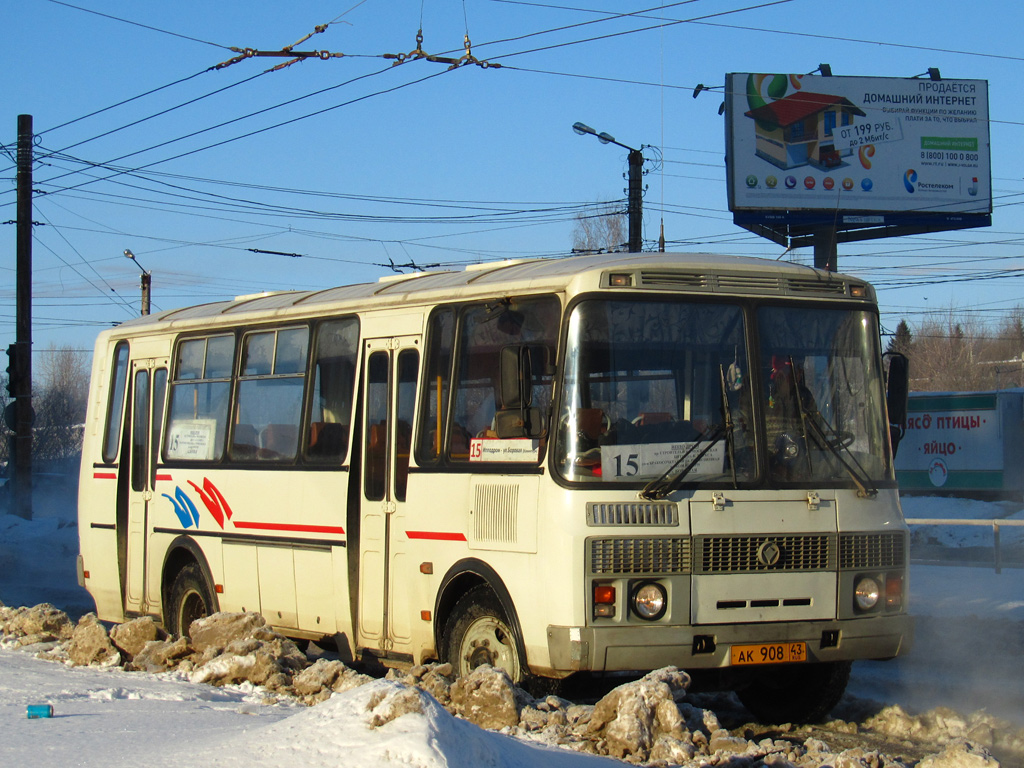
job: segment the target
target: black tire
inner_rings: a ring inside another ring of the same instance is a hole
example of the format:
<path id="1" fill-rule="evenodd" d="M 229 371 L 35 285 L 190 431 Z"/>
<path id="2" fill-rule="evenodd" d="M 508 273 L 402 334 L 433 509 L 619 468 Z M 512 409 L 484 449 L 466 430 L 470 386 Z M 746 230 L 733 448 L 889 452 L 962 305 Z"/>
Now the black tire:
<path id="1" fill-rule="evenodd" d="M 169 593 L 164 622 L 167 630 L 172 636 L 188 636 L 189 627 L 194 620 L 205 617 L 217 611 L 216 603 L 201 569 L 197 563 L 192 562 L 184 566 L 176 575 Z"/>
<path id="2" fill-rule="evenodd" d="M 505 670 L 514 683 L 521 684 L 526 676 L 525 660 L 521 655 L 517 639 L 497 597 L 491 589 L 485 586 L 478 586 L 466 593 L 456 604 L 446 623 L 444 633 L 445 658 L 453 667 L 456 677 L 468 676 L 476 667 L 486 664 Z"/>
<path id="3" fill-rule="evenodd" d="M 850 676 L 851 661 L 775 667 L 761 672 L 750 685 L 737 691 L 738 698 L 758 721 L 765 724 L 798 723 L 816 723 L 824 719 L 838 703 L 844 692 Z"/>

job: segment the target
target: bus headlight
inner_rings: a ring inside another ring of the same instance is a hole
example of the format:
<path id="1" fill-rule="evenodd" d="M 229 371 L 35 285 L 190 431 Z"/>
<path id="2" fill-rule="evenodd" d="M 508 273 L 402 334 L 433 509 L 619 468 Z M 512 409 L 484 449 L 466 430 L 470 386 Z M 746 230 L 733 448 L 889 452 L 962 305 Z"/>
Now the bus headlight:
<path id="1" fill-rule="evenodd" d="M 856 583 L 854 593 L 854 600 L 857 608 L 862 611 L 867 611 L 872 609 L 877 605 L 881 595 L 881 590 L 876 578 L 866 576 L 860 578 Z"/>
<path id="2" fill-rule="evenodd" d="M 635 614 L 642 619 L 651 621 L 659 619 L 664 615 L 667 609 L 667 594 L 665 589 L 661 584 L 654 582 L 643 582 L 634 589 L 632 596 L 632 608 Z"/>

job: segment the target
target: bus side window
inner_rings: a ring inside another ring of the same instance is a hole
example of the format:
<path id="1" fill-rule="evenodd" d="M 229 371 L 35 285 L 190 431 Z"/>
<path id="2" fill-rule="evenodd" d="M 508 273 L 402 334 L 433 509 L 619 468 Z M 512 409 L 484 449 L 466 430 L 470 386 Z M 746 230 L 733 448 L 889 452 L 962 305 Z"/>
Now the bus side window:
<path id="1" fill-rule="evenodd" d="M 447 417 L 450 384 L 452 375 L 452 353 L 454 342 L 455 314 L 451 306 L 435 310 L 430 319 L 426 345 L 425 377 L 416 455 L 418 464 L 423 465 L 438 462 L 444 443 L 444 427 Z M 461 436 L 453 433 L 451 439 L 453 453 L 457 450 L 456 445 Z M 462 452 L 468 453 L 468 440 Z"/>
<path id="2" fill-rule="evenodd" d="M 226 440 L 232 369 L 235 340 L 233 334 L 205 337 L 194 337 L 183 340 L 178 344 L 170 401 L 170 409 L 163 456 L 168 460 L 205 461 L 218 460 L 222 457 Z"/>
<path id="3" fill-rule="evenodd" d="M 366 408 L 365 485 L 364 491 L 366 499 L 375 501 L 384 499 L 386 495 L 388 434 L 389 356 L 386 352 L 374 352 L 369 356 L 366 389 Z"/>
<path id="4" fill-rule="evenodd" d="M 316 329 L 313 356 L 313 388 L 306 416 L 307 426 L 304 458 L 310 462 L 340 464 L 346 456 L 350 434 L 359 332 L 358 318 L 344 318 L 321 323 Z"/>
<path id="5" fill-rule="evenodd" d="M 516 299 L 508 299 L 469 306 L 463 310 L 459 330 L 459 341 L 449 458 L 456 462 L 470 461 L 469 440 L 476 438 L 497 438 L 494 421 L 500 398 L 500 362 L 502 349 L 511 346 L 522 345 L 548 351 L 555 350 L 561 305 L 553 295 Z M 537 435 L 543 434 L 550 414 L 552 370 L 536 370 L 532 378 L 535 384 L 530 398 L 538 416 Z M 551 356 L 537 352 L 538 368 L 545 369 Z"/>
<path id="6" fill-rule="evenodd" d="M 108 405 L 106 432 L 103 447 L 102 457 L 105 462 L 111 462 L 116 459 L 120 440 L 124 393 L 126 388 L 128 369 L 128 358 L 129 348 L 127 342 L 122 341 L 117 344 L 114 354 L 114 367 L 111 377 L 110 395 Z"/>
<path id="7" fill-rule="evenodd" d="M 252 424 L 259 430 L 259 449 L 255 455 L 255 459 L 270 461 L 293 461 L 298 454 L 298 441 L 309 334 L 308 328 L 303 326 L 247 333 L 243 338 L 240 375 L 238 381 L 235 421 L 237 425 Z M 234 453 L 233 447 L 232 458 L 253 458 Z M 235 445 L 239 444 L 236 436 Z"/>
<path id="8" fill-rule="evenodd" d="M 412 439 L 412 423 L 416 398 L 416 388 L 419 364 L 419 354 L 414 348 L 400 351 L 398 359 L 396 413 L 395 488 L 395 496 L 398 501 L 405 501 L 409 472 L 411 443 Z"/>

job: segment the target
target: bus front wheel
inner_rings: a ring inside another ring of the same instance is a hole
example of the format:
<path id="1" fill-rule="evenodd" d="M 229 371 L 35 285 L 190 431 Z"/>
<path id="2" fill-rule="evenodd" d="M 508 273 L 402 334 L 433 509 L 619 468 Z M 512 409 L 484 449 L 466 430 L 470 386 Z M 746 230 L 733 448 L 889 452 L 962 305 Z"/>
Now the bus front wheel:
<path id="1" fill-rule="evenodd" d="M 446 660 L 451 663 L 457 676 L 467 676 L 476 668 L 485 664 L 505 670 L 514 684 L 522 683 L 524 676 L 524 666 L 514 634 L 499 602 L 492 590 L 485 586 L 479 586 L 466 593 L 456 604 L 445 626 Z"/>
<path id="2" fill-rule="evenodd" d="M 737 695 L 742 704 L 762 723 L 769 724 L 792 723 L 813 723 L 822 721 L 838 703 L 844 692 L 850 676 L 851 661 L 789 665 L 770 668 L 758 674 L 750 685 L 737 691 Z"/>
<path id="3" fill-rule="evenodd" d="M 191 623 L 196 620 L 208 616 L 213 610 L 214 603 L 207 584 L 199 565 L 193 562 L 186 565 L 177 573 L 170 589 L 166 622 L 166 629 L 172 636 L 187 636 Z"/>

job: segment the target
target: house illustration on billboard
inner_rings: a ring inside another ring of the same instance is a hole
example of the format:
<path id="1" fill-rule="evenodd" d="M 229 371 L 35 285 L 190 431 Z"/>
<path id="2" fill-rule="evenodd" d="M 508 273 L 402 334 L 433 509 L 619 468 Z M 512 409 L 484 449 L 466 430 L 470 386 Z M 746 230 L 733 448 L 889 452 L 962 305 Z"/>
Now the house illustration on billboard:
<path id="1" fill-rule="evenodd" d="M 825 171 L 842 165 L 841 156 L 852 154 L 848 147 L 842 150 L 837 149 L 833 136 L 836 127 L 852 125 L 854 116 L 864 117 L 865 113 L 846 98 L 841 96 L 799 91 L 775 100 L 744 113 L 755 121 L 756 155 L 784 170 L 809 164 Z"/>

